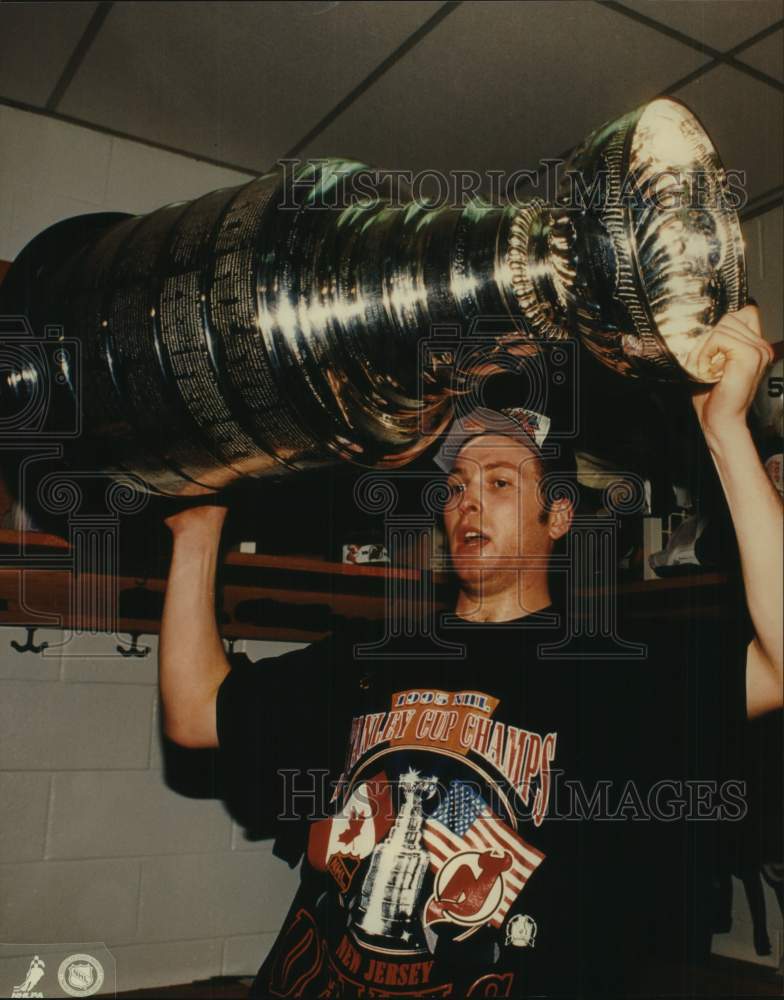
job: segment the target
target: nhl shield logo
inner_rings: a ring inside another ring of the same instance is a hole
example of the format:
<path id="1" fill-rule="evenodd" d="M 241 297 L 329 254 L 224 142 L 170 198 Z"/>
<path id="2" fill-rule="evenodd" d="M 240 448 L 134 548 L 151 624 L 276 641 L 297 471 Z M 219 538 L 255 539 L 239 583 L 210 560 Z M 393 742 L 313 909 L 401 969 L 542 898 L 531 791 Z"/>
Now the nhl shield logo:
<path id="1" fill-rule="evenodd" d="M 79 963 L 73 963 L 69 965 L 66 971 L 66 980 L 71 987 L 81 992 L 88 990 L 93 984 L 96 978 L 94 967 L 88 963 L 83 962 Z"/>
<path id="2" fill-rule="evenodd" d="M 91 996 L 99 990 L 103 982 L 104 976 L 102 965 L 93 956 L 85 954 L 76 954 L 68 957 L 61 964 L 58 971 L 58 981 L 64 992 L 73 997 L 82 997 Z"/>

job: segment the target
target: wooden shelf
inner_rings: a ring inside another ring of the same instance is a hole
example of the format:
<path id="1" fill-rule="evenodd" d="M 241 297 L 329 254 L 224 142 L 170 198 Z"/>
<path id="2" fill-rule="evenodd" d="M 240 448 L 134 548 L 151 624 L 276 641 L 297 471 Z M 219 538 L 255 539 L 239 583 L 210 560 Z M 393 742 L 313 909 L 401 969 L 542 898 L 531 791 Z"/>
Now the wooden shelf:
<path id="1" fill-rule="evenodd" d="M 224 563 L 229 566 L 282 569 L 312 573 L 328 573 L 335 576 L 378 578 L 384 579 L 392 572 L 386 565 L 371 565 L 336 563 L 315 558 L 290 556 L 228 552 Z M 414 569 L 397 569 L 394 574 L 398 579 L 416 579 L 419 575 L 419 571 Z"/>
<path id="2" fill-rule="evenodd" d="M 30 549 L 40 549 L 51 548 L 69 550 L 69 545 L 67 541 L 58 536 L 36 531 L 28 531 L 22 532 L 9 529 L 0 528 L 0 551 L 10 548 L 19 549 L 23 546 Z"/>
<path id="3" fill-rule="evenodd" d="M 382 620 L 385 612 L 385 582 L 393 571 L 389 567 L 334 563 L 314 558 L 230 552 L 225 555 L 221 593 L 221 633 L 227 638 L 277 639 L 287 641 L 312 641 L 328 633 L 330 618 Z M 72 613 L 73 583 L 68 542 L 57 536 L 31 531 L 22 533 L 0 528 L 0 624 L 46 627 L 79 627 L 97 632 L 111 626 L 112 622 L 93 616 L 87 621 Z M 117 582 L 120 609 L 140 603 L 158 608 L 145 616 L 120 614 L 116 623 L 120 632 L 154 634 L 159 631 L 165 579 L 153 578 L 141 580 L 137 576 L 121 576 Z M 102 582 L 95 575 L 83 574 L 80 584 L 85 593 L 99 592 Z M 394 570 L 395 578 L 415 580 L 420 576 L 416 569 Z"/>
<path id="4" fill-rule="evenodd" d="M 332 618 L 382 620 L 385 614 L 385 584 L 391 573 L 398 579 L 416 581 L 420 570 L 336 563 L 308 557 L 229 552 L 224 559 L 221 594 L 221 633 L 228 638 L 251 638 L 309 642 L 328 633 Z M 0 624 L 104 630 L 113 623 L 99 619 L 84 620 L 73 614 L 73 581 L 68 543 L 62 538 L 37 532 L 20 533 L 0 528 Z M 715 616 L 721 612 L 721 592 L 727 581 L 725 574 L 712 572 L 657 580 L 620 582 L 616 591 L 626 613 L 639 620 L 700 615 Z M 116 582 L 121 612 L 116 623 L 119 632 L 153 634 L 159 631 L 165 579 L 124 575 Z M 102 580 L 84 573 L 79 581 L 85 593 L 100 593 Z M 437 608 L 446 608 L 443 596 L 444 576 L 435 574 Z"/>
<path id="5" fill-rule="evenodd" d="M 79 628 L 95 632 L 110 631 L 114 625 L 122 633 L 157 634 L 160 628 L 160 617 L 131 617 L 122 615 L 113 623 L 104 616 L 91 615 L 89 620 L 72 612 L 72 583 L 70 570 L 32 569 L 0 569 L 0 600 L 4 601 L 0 615 L 0 624 L 45 627 Z M 273 638 L 289 641 L 311 641 L 326 634 L 326 630 L 290 627 L 284 624 L 268 625 L 237 621 L 232 613 L 241 602 L 267 599 L 294 604 L 318 603 L 324 595 L 302 591 L 283 594 L 265 588 L 228 586 L 224 590 L 224 609 L 232 619 L 220 628 L 226 638 Z M 119 577 L 118 584 L 120 599 L 130 591 L 143 589 L 146 594 L 163 596 L 165 582 L 161 580 L 147 580 L 141 589 L 136 577 Z M 81 582 L 87 591 L 97 592 L 103 583 L 95 575 L 85 574 Z M 369 602 L 351 606 L 367 613 L 364 617 L 375 617 L 379 610 Z M 333 602 L 337 614 L 346 611 L 346 602 L 338 594 Z"/>

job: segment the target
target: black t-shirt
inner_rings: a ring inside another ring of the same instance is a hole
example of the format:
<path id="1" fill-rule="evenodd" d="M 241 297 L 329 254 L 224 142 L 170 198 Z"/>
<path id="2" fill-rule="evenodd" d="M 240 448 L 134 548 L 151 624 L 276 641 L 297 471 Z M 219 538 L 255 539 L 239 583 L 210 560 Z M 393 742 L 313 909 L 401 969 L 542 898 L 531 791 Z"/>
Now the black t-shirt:
<path id="1" fill-rule="evenodd" d="M 476 625 L 446 615 L 435 636 L 409 639 L 342 633 L 305 649 L 255 663 L 237 656 L 218 694 L 218 729 L 227 799 L 252 835 L 275 837 L 275 852 L 294 865 L 303 854 L 302 881 L 277 941 L 258 974 L 255 997 L 490 996 L 649 994 L 653 982 L 688 995 L 686 964 L 706 944 L 705 895 L 721 824 L 742 818 L 743 790 L 734 767 L 745 714 L 744 664 L 750 629 L 746 614 L 720 622 L 702 619 L 648 629 L 645 636 L 585 638 L 565 632 L 565 616 L 551 608 L 511 623 Z"/>

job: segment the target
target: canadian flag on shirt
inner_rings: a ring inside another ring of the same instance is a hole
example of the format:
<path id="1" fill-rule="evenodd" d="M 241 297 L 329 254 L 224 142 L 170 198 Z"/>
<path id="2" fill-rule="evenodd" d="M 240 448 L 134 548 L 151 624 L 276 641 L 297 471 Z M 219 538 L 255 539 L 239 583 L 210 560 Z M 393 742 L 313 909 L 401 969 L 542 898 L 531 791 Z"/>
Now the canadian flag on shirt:
<path id="1" fill-rule="evenodd" d="M 307 853 L 308 861 L 314 869 L 327 871 L 329 859 L 338 854 L 360 858 L 366 857 L 392 826 L 395 818 L 390 787 L 386 775 L 381 772 L 374 777 L 356 786 L 338 814 L 332 817 L 315 822 L 310 827 Z"/>

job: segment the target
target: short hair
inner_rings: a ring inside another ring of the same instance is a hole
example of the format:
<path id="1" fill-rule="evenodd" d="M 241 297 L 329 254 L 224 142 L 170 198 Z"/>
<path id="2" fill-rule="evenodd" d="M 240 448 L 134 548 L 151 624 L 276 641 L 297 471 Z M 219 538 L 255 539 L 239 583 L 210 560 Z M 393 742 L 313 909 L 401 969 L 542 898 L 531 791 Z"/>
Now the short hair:
<path id="1" fill-rule="evenodd" d="M 570 441 L 562 439 L 552 441 L 556 436 L 551 419 L 547 415 L 521 407 L 507 407 L 495 409 L 481 407 L 456 417 L 433 460 L 445 472 L 450 473 L 459 454 L 468 442 L 480 436 L 495 434 L 508 437 L 528 447 L 534 456 L 538 468 L 540 481 L 548 478 L 543 498 L 543 506 L 539 516 L 540 522 L 544 524 L 558 494 L 558 485 L 575 499 L 577 489 L 575 456 Z"/>

